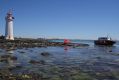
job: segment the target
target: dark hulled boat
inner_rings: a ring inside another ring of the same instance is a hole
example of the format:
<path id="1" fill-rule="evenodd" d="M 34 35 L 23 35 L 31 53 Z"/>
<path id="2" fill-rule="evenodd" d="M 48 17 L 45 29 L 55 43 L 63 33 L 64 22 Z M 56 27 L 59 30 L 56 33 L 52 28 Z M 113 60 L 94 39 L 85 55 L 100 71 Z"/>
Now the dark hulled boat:
<path id="1" fill-rule="evenodd" d="M 102 45 L 109 46 L 113 46 L 116 42 L 117 41 L 113 41 L 111 38 L 105 37 L 99 37 L 101 38 L 97 38 L 99 39 L 94 41 L 95 45 Z"/>

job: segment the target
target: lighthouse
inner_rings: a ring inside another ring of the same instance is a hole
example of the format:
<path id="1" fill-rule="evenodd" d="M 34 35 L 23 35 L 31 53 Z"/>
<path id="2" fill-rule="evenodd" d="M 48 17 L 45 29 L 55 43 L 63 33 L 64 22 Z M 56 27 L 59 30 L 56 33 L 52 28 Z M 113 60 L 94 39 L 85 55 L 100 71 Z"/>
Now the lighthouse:
<path id="1" fill-rule="evenodd" d="M 6 16 L 5 18 L 6 22 L 5 37 L 5 39 L 8 40 L 14 40 L 13 31 L 13 23 L 14 17 L 12 15 L 12 11 L 9 11 Z"/>

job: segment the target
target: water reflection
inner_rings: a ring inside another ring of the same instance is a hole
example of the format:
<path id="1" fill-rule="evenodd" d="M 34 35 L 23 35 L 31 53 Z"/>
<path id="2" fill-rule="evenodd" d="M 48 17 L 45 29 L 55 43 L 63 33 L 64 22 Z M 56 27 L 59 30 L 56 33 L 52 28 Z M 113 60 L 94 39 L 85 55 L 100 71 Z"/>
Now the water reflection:
<path id="1" fill-rule="evenodd" d="M 15 61 L 11 59 L 10 60 L 10 56 L 7 60 L 9 68 L 10 67 L 14 67 L 15 66 L 14 63 Z"/>
<path id="2" fill-rule="evenodd" d="M 4 54 L 1 53 L 0 56 L 0 66 L 4 68 L 5 66 L 7 68 L 14 67 L 16 63 L 17 59 L 17 58 L 18 57 L 14 56 L 13 52 L 14 54 L 14 48 L 12 47 L 8 49 L 6 49 L 4 50 Z"/>
<path id="3" fill-rule="evenodd" d="M 12 54 L 14 53 L 14 50 L 10 50 L 5 52 Z"/>
<path id="4" fill-rule="evenodd" d="M 64 46 L 64 50 L 66 51 L 70 48 L 68 46 Z"/>
<path id="5" fill-rule="evenodd" d="M 114 46 L 94 46 L 95 49 L 97 49 L 97 51 L 105 52 L 108 53 L 106 52 L 111 52 L 115 51 L 116 47 Z"/>
<path id="6" fill-rule="evenodd" d="M 8 53 L 14 53 L 14 50 L 17 48 L 13 47 L 8 47 L 10 48 L 6 48 L 5 51 Z"/>

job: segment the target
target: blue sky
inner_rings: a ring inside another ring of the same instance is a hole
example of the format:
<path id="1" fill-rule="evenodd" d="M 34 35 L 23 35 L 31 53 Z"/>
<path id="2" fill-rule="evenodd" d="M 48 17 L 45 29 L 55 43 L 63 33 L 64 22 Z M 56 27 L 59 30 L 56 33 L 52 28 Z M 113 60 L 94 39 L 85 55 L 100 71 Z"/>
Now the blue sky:
<path id="1" fill-rule="evenodd" d="M 110 36 L 114 39 L 118 39 L 119 41 L 119 0 L 0 0 L 0 34 L 3 34 L 4 36 L 5 30 L 5 19 L 4 19 L 6 14 L 9 9 L 13 9 L 13 14 L 15 18 L 14 23 L 14 35 L 18 37 L 30 37 L 37 38 L 41 37 L 56 38 L 69 38 L 88 39 L 97 39 L 97 37 L 101 36 L 105 36 L 109 35 Z"/>

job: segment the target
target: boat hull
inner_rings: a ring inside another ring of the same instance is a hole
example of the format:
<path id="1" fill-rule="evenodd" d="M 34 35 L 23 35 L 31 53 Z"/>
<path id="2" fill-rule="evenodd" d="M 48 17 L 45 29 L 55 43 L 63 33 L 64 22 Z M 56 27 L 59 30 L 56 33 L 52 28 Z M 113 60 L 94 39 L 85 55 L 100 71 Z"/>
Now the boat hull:
<path id="1" fill-rule="evenodd" d="M 96 40 L 94 41 L 95 45 L 102 45 L 109 46 L 113 46 L 116 42 L 115 41 L 107 40 Z"/>

